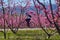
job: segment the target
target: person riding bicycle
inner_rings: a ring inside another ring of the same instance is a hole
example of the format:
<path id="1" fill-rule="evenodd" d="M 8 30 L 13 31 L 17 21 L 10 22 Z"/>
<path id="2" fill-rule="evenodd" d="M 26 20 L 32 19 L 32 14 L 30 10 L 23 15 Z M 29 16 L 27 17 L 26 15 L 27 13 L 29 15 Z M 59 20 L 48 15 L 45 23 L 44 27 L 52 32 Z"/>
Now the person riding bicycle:
<path id="1" fill-rule="evenodd" d="M 28 28 L 29 26 L 30 28 L 30 24 L 29 23 L 31 19 L 31 15 L 30 15 L 27 13 L 26 12 L 27 18 L 25 19 L 27 23 Z"/>

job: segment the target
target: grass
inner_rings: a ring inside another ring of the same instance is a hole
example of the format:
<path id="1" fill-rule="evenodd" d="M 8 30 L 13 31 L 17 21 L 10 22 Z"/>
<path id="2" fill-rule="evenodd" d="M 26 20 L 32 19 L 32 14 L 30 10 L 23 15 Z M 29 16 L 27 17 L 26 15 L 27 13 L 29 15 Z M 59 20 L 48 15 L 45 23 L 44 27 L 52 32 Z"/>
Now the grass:
<path id="1" fill-rule="evenodd" d="M 7 36 L 6 40 L 56 40 L 60 40 L 60 35 L 57 33 L 49 38 L 50 39 L 47 39 L 47 37 L 46 33 L 42 30 L 19 30 L 17 33 L 17 34 L 12 33 L 11 31 L 7 31 L 6 34 L 6 38 Z M 0 40 L 5 40 L 4 37 L 4 35 L 1 31 L 0 33 Z M 50 30 L 47 31 L 50 32 Z"/>

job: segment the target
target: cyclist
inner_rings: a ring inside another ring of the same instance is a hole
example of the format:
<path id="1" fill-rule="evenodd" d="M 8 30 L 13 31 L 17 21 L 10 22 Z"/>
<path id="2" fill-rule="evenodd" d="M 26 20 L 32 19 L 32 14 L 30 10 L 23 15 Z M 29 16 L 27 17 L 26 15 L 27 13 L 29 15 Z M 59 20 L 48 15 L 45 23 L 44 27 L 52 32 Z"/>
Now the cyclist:
<path id="1" fill-rule="evenodd" d="M 27 13 L 26 12 L 27 18 L 25 19 L 27 23 L 28 28 L 29 26 L 30 28 L 30 24 L 29 23 L 31 19 L 31 15 L 30 15 Z"/>

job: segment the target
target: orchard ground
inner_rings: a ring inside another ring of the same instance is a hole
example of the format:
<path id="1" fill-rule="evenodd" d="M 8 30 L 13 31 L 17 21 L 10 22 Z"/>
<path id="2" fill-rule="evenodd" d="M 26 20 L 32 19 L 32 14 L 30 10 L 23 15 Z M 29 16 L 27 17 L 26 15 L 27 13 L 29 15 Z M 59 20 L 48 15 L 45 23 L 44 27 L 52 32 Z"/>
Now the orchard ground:
<path id="1" fill-rule="evenodd" d="M 60 40 L 60 35 L 57 33 L 52 36 L 48 39 L 47 37 L 48 37 L 44 31 L 40 28 L 25 28 L 23 29 L 19 29 L 17 33 L 18 34 L 14 34 L 11 30 L 10 32 L 10 29 L 6 29 L 6 38 L 7 36 L 6 40 Z M 4 35 L 2 31 L 1 33 L 0 31 L 0 40 L 5 40 L 4 37 Z M 51 33 L 57 30 L 51 30 L 47 29 L 49 33 Z M 3 31 L 3 28 L 2 30 Z"/>

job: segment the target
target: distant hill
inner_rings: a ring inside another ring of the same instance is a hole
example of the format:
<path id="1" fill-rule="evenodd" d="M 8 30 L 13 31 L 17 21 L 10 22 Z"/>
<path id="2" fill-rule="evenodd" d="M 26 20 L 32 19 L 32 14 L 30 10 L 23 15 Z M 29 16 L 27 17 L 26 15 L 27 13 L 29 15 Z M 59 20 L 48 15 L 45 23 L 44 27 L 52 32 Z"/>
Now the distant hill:
<path id="1" fill-rule="evenodd" d="M 15 9 L 19 14 L 20 12 L 21 11 L 19 7 L 15 7 Z M 30 10 L 35 10 L 35 7 L 33 6 L 31 6 L 27 9 Z M 53 4 L 52 6 L 54 11 L 57 7 L 56 4 Z M 0 9 L 0 13 L 2 11 L 1 7 Z M 46 8 L 48 8 L 48 5 L 46 5 Z"/>

